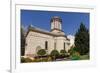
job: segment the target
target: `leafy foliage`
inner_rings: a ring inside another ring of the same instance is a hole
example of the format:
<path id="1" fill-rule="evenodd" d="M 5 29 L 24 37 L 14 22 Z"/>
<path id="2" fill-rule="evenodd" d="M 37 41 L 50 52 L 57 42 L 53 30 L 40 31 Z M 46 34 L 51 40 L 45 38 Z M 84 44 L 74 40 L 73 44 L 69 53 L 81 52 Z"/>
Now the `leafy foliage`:
<path id="1" fill-rule="evenodd" d="M 78 52 L 74 52 L 71 56 L 71 59 L 74 60 L 80 60 L 80 54 Z"/>
<path id="2" fill-rule="evenodd" d="M 52 50 L 51 55 L 52 56 L 59 56 L 60 55 L 58 51 L 56 50 Z"/>
<path id="3" fill-rule="evenodd" d="M 32 59 L 31 59 L 27 57 L 28 58 L 21 57 L 21 63 L 25 63 L 32 62 Z"/>
<path id="4" fill-rule="evenodd" d="M 41 49 L 36 53 L 40 56 L 44 56 L 46 53 L 47 52 L 43 49 Z"/>
<path id="5" fill-rule="evenodd" d="M 75 45 L 76 49 L 74 49 L 82 55 L 86 55 L 85 54 L 89 53 L 89 31 L 88 30 L 82 22 L 80 25 L 80 28 L 79 28 L 77 33 L 75 35 Z"/>
<path id="6" fill-rule="evenodd" d="M 68 52 L 71 56 L 76 50 L 76 49 L 77 48 L 73 47 L 69 49 Z"/>
<path id="7" fill-rule="evenodd" d="M 67 56 L 67 54 L 66 50 L 61 50 L 60 52 L 61 56 Z"/>

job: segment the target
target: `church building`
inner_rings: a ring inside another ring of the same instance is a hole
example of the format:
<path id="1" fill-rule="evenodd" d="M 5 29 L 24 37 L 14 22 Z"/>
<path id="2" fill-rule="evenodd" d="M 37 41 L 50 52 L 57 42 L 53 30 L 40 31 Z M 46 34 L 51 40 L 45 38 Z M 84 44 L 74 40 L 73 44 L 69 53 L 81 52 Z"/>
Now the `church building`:
<path id="1" fill-rule="evenodd" d="M 29 26 L 26 36 L 26 40 L 24 41 L 26 41 L 25 48 L 25 56 L 37 56 L 37 52 L 41 49 L 45 49 L 47 54 L 50 54 L 52 50 L 56 49 L 56 51 L 57 49 L 59 53 L 61 50 L 65 50 L 68 51 L 73 44 L 74 46 L 74 43 L 71 43 L 71 39 L 68 38 L 67 35 L 65 35 L 64 31 L 62 29 L 62 19 L 60 17 L 56 16 L 54 16 L 53 18 L 52 16 L 50 23 L 51 27 L 51 31 L 49 31 L 42 29 L 32 26 Z M 68 28 L 67 26 L 66 29 Z"/>

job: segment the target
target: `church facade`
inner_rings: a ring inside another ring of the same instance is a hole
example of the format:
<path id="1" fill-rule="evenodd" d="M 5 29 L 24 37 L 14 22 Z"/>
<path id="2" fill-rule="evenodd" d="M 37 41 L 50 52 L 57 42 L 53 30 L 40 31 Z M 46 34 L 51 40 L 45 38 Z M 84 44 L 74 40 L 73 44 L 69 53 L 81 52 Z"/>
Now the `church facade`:
<path id="1" fill-rule="evenodd" d="M 50 54 L 52 50 L 56 49 L 57 51 L 58 49 L 58 53 L 59 52 L 64 49 L 64 50 L 68 51 L 73 44 L 74 46 L 74 43 L 71 43 L 71 39 L 68 38 L 67 35 L 65 35 L 64 31 L 62 29 L 62 19 L 60 17 L 56 16 L 54 16 L 53 18 L 52 16 L 50 23 L 51 27 L 51 31 L 47 31 L 36 27 L 30 26 L 28 29 L 28 31 L 26 35 L 26 39 L 25 42 L 26 40 L 25 51 L 25 56 L 37 56 L 37 52 L 41 49 L 45 49 L 47 54 Z"/>

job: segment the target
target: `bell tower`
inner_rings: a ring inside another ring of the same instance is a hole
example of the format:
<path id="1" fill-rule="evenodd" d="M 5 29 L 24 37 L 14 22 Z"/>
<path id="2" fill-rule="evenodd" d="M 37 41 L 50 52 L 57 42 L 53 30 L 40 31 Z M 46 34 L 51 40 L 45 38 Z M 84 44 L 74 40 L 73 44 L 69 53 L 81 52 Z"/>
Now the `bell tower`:
<path id="1" fill-rule="evenodd" d="M 51 25 L 51 29 L 52 33 L 54 31 L 61 31 L 62 29 L 62 19 L 60 17 L 56 16 L 55 15 L 52 19 L 51 17 L 51 23 L 50 21 Z"/>

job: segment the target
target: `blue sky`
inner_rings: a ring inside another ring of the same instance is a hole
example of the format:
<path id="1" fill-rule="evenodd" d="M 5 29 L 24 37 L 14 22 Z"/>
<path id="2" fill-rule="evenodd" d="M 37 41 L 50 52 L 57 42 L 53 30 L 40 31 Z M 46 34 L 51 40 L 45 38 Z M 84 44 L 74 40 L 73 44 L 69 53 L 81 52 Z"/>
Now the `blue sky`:
<path id="1" fill-rule="evenodd" d="M 21 25 L 25 26 L 23 27 L 28 27 L 31 23 L 33 26 L 40 27 L 38 28 L 44 29 L 50 31 L 50 21 L 53 16 L 57 16 L 61 17 L 62 21 L 62 29 L 65 33 L 67 35 L 75 35 L 75 34 L 79 27 L 81 22 L 83 22 L 85 26 L 89 29 L 89 25 L 90 23 L 89 19 L 90 19 L 89 13 L 84 13 L 80 12 L 82 13 L 76 12 L 60 12 L 56 11 L 58 12 L 52 11 L 43 11 L 29 10 L 21 10 Z"/>

